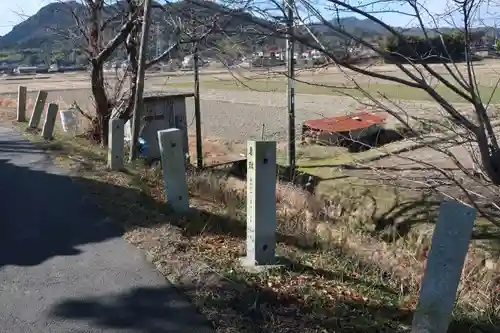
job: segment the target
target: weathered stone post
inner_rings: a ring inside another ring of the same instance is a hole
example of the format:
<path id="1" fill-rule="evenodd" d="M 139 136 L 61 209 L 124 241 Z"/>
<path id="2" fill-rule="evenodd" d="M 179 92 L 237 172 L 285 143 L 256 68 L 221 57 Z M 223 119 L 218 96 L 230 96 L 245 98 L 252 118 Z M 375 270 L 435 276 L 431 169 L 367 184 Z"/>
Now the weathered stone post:
<path id="1" fill-rule="evenodd" d="M 275 250 L 276 246 L 276 173 L 277 169 L 276 162 L 276 142 L 272 141 L 247 141 L 247 252 L 246 257 L 242 258 L 242 265 L 252 268 L 257 266 L 274 265 L 276 262 Z"/>
<path id="2" fill-rule="evenodd" d="M 473 229 L 476 213 L 474 209 L 452 201 L 445 201 L 441 205 L 434 233 L 420 292 L 419 304 L 413 319 L 412 333 L 446 333 L 449 325 L 459 283 Z"/>
<path id="3" fill-rule="evenodd" d="M 53 138 L 54 129 L 58 110 L 58 105 L 56 104 L 51 103 L 48 107 L 46 114 L 45 120 L 43 126 L 42 132 L 42 136 L 45 140 L 49 140 Z"/>
<path id="4" fill-rule="evenodd" d="M 108 167 L 112 170 L 121 170 L 124 165 L 124 119 L 114 118 L 110 120 L 109 128 L 108 153 Z"/>
<path id="5" fill-rule="evenodd" d="M 175 128 L 163 130 L 158 131 L 158 137 L 164 181 L 165 193 L 165 197 L 167 204 L 176 212 L 181 213 L 189 211 L 189 197 L 186 174 L 185 163 L 185 159 L 183 147 L 183 135 L 182 130 Z"/>
<path id="6" fill-rule="evenodd" d="M 17 121 L 20 122 L 25 122 L 26 120 L 26 109 L 27 91 L 26 87 L 20 85 L 18 88 L 17 109 Z"/>
<path id="7" fill-rule="evenodd" d="M 34 105 L 29 125 L 30 128 L 37 128 L 39 125 L 44 108 L 47 97 L 47 92 L 43 91 L 39 91 L 35 105 Z"/>

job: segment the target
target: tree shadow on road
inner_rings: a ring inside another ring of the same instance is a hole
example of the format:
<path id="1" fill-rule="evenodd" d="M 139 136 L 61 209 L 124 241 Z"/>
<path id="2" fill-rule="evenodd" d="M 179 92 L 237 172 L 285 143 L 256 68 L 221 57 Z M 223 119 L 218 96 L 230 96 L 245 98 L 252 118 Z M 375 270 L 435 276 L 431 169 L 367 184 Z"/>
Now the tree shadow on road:
<path id="1" fill-rule="evenodd" d="M 411 325 L 412 313 L 408 310 L 402 310 L 394 307 L 378 305 L 361 300 L 354 300 L 338 296 L 333 300 L 331 306 L 322 306 L 300 296 L 281 293 L 242 281 L 238 281 L 233 278 L 231 282 L 218 282 L 216 286 L 205 286 L 183 285 L 179 290 L 188 295 L 196 294 L 203 304 L 204 313 L 213 320 L 215 326 L 228 331 L 272 333 L 297 332 L 387 333 L 408 332 Z M 126 293 L 82 300 L 72 299 L 60 303 L 52 309 L 51 315 L 56 318 L 91 321 L 97 326 L 106 329 L 136 329 L 141 332 L 182 332 L 168 314 L 175 313 L 182 317 L 182 310 L 169 302 L 168 298 L 169 288 L 136 288 Z M 493 333 L 497 329 L 486 323 L 463 321 L 454 321 L 447 333 Z"/>
<path id="2" fill-rule="evenodd" d="M 46 279 L 50 280 L 51 276 L 37 275 L 37 270 L 43 274 L 58 268 L 57 274 L 63 289 L 66 284 L 76 287 L 69 294 L 78 295 L 82 290 L 93 293 L 94 282 L 85 281 L 86 276 L 75 279 L 74 275 L 82 273 L 81 265 L 90 265 L 84 269 L 95 273 L 98 281 L 95 287 L 109 286 L 113 289 L 126 290 L 128 285 L 159 283 L 151 276 L 153 268 L 142 259 L 139 266 L 133 264 L 139 257 L 128 251 L 122 239 L 123 231 L 119 224 L 112 224 L 109 216 L 95 204 L 77 184 L 84 184 L 102 189 L 110 188 L 118 194 L 137 199 L 140 195 L 133 190 L 70 175 L 59 168 L 39 149 L 20 139 L 10 140 L 0 146 L 0 188 L 1 196 L 0 207 L 2 211 L 0 222 L 0 277 L 9 279 L 1 302 L 14 298 L 13 303 L 24 302 L 23 294 L 40 292 L 32 288 L 52 288 L 45 285 Z M 119 312 L 111 313 L 112 305 L 108 304 L 91 309 L 81 304 L 72 312 L 82 318 L 97 316 L 102 309 L 106 311 L 106 323 L 97 322 L 90 324 L 99 327 L 131 328 L 141 332 L 188 332 L 196 325 L 207 328 L 206 332 L 211 332 L 209 322 L 194 311 L 191 304 L 179 296 L 179 291 L 172 287 L 162 287 L 148 291 L 146 287 L 128 295 L 129 299 L 117 301 L 130 304 L 130 310 L 125 313 L 122 307 Z M 33 271 L 16 269 L 15 267 L 36 266 L 56 257 L 63 259 Z M 20 278 L 34 284 L 25 285 L 26 281 L 16 282 L 13 274 L 31 274 Z M 115 258 L 117 249 L 125 250 L 124 256 Z M 171 307 L 170 312 L 163 312 L 167 303 Z M 63 257 L 82 256 L 68 261 Z M 147 271 L 137 273 L 138 267 Z M 132 277 L 125 277 L 130 272 Z M 157 317 L 156 321 L 148 322 Z M 18 291 L 14 288 L 23 288 Z"/>
<path id="3" fill-rule="evenodd" d="M 101 242 L 122 236 L 124 231 L 136 227 L 148 227 L 167 223 L 180 228 L 185 237 L 203 232 L 217 234 L 230 235 L 243 239 L 246 234 L 246 226 L 240 221 L 203 210 L 193 211 L 193 217 L 188 223 L 184 217 L 173 215 L 167 205 L 154 199 L 146 193 L 134 187 L 118 186 L 108 183 L 81 177 L 71 176 L 57 168 L 42 150 L 24 142 L 0 145 L 0 171 L 2 219 L 0 221 L 0 267 L 7 265 L 26 266 L 35 266 L 55 256 L 67 256 L 80 254 L 82 245 Z M 279 239 L 285 242 L 296 242 L 279 234 Z M 137 183 L 145 182 L 140 179 L 135 179 Z"/>
<path id="4" fill-rule="evenodd" d="M 14 153 L 18 154 L 21 153 L 40 154 L 44 154 L 43 150 L 32 145 L 31 143 L 27 142 L 14 142 L 10 141 L 0 140 L 0 153 L 5 154 Z"/>
<path id="5" fill-rule="evenodd" d="M 3 142 L 0 146 L 0 206 L 2 217 L 0 221 L 0 267 L 6 265 L 29 266 L 37 265 L 50 258 L 57 256 L 77 255 L 82 251 L 76 247 L 84 244 L 101 242 L 121 235 L 120 230 L 107 223 L 103 223 L 105 217 L 99 211 L 87 203 L 84 196 L 75 186 L 71 177 L 61 173 L 45 155 L 39 150 L 23 142 L 15 143 L 7 144 Z"/>
<path id="6" fill-rule="evenodd" d="M 81 299 L 72 299 L 62 302 L 51 309 L 50 317 L 55 318 L 91 322 L 91 326 L 103 329 L 133 330 L 138 332 L 149 333 L 158 333 L 213 332 L 210 323 L 202 316 L 194 316 L 189 303 L 174 302 L 178 298 L 172 295 L 179 293 L 179 289 L 172 287 L 142 287 L 130 290 L 125 293 L 111 294 L 93 298 Z"/>

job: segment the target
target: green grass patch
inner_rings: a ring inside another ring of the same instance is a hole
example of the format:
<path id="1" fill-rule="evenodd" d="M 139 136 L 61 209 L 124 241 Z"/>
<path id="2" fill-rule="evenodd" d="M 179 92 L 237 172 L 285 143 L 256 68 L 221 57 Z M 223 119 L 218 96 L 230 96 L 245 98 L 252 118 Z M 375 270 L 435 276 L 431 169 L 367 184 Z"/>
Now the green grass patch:
<path id="1" fill-rule="evenodd" d="M 433 99 L 423 90 L 396 84 L 387 83 L 385 84 L 380 83 L 359 85 L 361 89 L 350 87 L 339 87 L 323 86 L 312 83 L 297 82 L 295 88 L 297 93 L 302 94 L 335 95 L 349 95 L 355 97 L 364 97 L 366 92 L 372 96 L 384 96 L 389 99 L 433 101 Z M 228 90 L 251 90 L 267 92 L 285 92 L 287 87 L 285 79 L 268 79 L 256 78 L 258 79 L 246 80 L 240 82 L 236 80 L 202 80 L 199 86 L 203 89 Z M 480 86 L 479 88 L 482 99 L 486 102 L 491 98 L 492 103 L 500 103 L 500 90 L 487 86 Z M 444 85 L 439 85 L 434 89 L 449 102 L 466 102 L 463 98 L 452 91 Z M 172 87 L 189 87 L 193 86 L 193 82 L 184 82 L 180 83 L 173 83 Z"/>
<path id="2" fill-rule="evenodd" d="M 1 52 L 0 53 L 0 61 L 8 62 L 12 62 L 21 61 L 23 57 L 22 54 L 17 53 Z"/>

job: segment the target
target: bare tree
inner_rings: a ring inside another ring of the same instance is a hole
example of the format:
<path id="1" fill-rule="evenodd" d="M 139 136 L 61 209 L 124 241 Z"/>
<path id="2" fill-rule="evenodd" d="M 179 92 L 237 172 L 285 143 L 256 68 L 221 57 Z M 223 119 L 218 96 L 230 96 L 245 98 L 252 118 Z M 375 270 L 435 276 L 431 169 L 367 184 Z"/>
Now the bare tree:
<path id="1" fill-rule="evenodd" d="M 210 34 L 214 33 L 220 29 L 222 21 L 217 17 L 208 17 L 204 20 L 194 20 L 189 12 L 181 12 L 168 3 L 164 5 L 155 3 L 152 8 L 161 14 L 162 25 L 168 30 L 170 37 L 167 47 L 158 54 L 147 61 L 146 66 L 146 70 L 160 63 L 166 63 L 181 56 L 184 46 L 203 42 Z M 126 94 L 121 99 L 121 104 L 117 111 L 118 116 L 123 119 L 128 120 L 132 113 L 134 97 L 135 97 L 138 71 L 138 61 L 139 33 L 141 28 L 140 21 L 136 21 L 136 25 L 127 37 L 125 44 L 128 61 L 127 73 L 130 75 L 129 80 L 129 88 Z M 131 1 L 128 12 L 131 20 L 134 13 L 139 10 L 138 5 Z"/>
<path id="2" fill-rule="evenodd" d="M 81 0 L 84 7 L 83 13 L 80 7 L 75 8 L 68 6 L 75 23 L 75 28 L 65 33 L 67 38 L 78 42 L 77 47 L 84 46 L 87 57 L 90 65 L 92 92 L 95 103 L 95 113 L 90 113 L 80 109 L 80 112 L 91 122 L 90 133 L 91 138 L 107 146 L 107 135 L 109 119 L 114 114 L 123 119 L 127 120 L 131 117 L 137 81 L 139 36 L 142 24 L 143 10 L 142 1 L 132 0 L 116 3 L 103 0 Z M 206 44 L 210 35 L 222 30 L 230 19 L 229 15 L 214 12 L 210 15 L 197 15 L 195 11 L 183 10 L 174 4 L 167 2 L 164 4 L 154 3 L 153 7 L 156 17 L 170 34 L 170 40 L 166 48 L 161 52 L 147 61 L 146 68 L 178 57 L 182 54 L 189 51 L 185 47 L 191 48 L 193 44 Z M 111 84 L 106 83 L 104 72 L 104 64 L 111 59 L 113 54 L 122 47 L 124 48 L 128 64 L 125 70 L 116 72 L 116 76 Z"/>
<path id="3" fill-rule="evenodd" d="M 107 145 L 108 124 L 115 101 L 114 98 L 110 98 L 104 74 L 104 64 L 111 59 L 113 54 L 126 40 L 141 19 L 135 0 L 128 0 L 123 3 L 112 4 L 104 0 L 81 0 L 81 6 L 74 6 L 68 4 L 68 9 L 75 22 L 75 28 L 71 30 L 69 36 L 79 42 L 77 47 L 83 47 L 90 67 L 91 90 L 95 104 L 95 112 L 87 112 L 80 110 L 91 123 L 89 131 L 90 138 L 102 144 Z"/>
<path id="4" fill-rule="evenodd" d="M 284 39 L 283 19 L 288 6 L 292 6 L 296 19 L 294 33 L 295 41 L 310 49 L 316 50 L 335 63 L 337 73 L 343 73 L 345 83 L 321 82 L 322 86 L 331 88 L 341 94 L 349 95 L 372 109 L 386 112 L 397 120 L 409 139 L 422 147 L 433 149 L 455 165 L 454 171 L 446 170 L 434 163 L 416 158 L 413 162 L 432 167 L 442 186 L 437 186 L 426 177 L 427 187 L 472 205 L 495 222 L 500 209 L 497 203 L 500 181 L 500 149 L 495 128 L 498 124 L 494 98 L 498 77 L 486 90 L 482 85 L 474 57 L 474 44 L 479 43 L 478 36 L 487 27 L 485 21 L 493 16 L 495 3 L 487 0 L 449 0 L 442 4 L 439 12 L 431 12 L 424 1 L 408 0 L 345 1 L 335 0 L 318 1 L 312 0 L 281 1 L 273 0 L 268 2 L 227 0 L 224 11 L 247 24 L 258 25 L 263 31 L 254 32 Z M 384 82 L 403 86 L 417 92 L 421 92 L 438 105 L 433 114 L 413 111 L 409 113 L 394 96 L 388 96 L 386 92 L 377 90 L 376 85 Z M 345 18 L 353 16 L 363 19 L 371 33 L 346 28 L 343 23 Z M 412 27 L 394 27 L 388 20 L 389 14 L 405 17 Z M 396 67 L 397 71 L 384 71 L 370 63 L 367 58 L 377 58 Z M 473 161 L 474 167 L 467 166 L 466 159 Z M 373 35 L 384 36 L 375 42 Z M 366 83 L 367 80 L 374 83 L 370 89 Z M 467 150 L 468 157 L 460 156 Z M 451 27 L 447 29 L 441 29 L 443 25 Z M 389 41 L 386 46 L 380 41 Z"/>

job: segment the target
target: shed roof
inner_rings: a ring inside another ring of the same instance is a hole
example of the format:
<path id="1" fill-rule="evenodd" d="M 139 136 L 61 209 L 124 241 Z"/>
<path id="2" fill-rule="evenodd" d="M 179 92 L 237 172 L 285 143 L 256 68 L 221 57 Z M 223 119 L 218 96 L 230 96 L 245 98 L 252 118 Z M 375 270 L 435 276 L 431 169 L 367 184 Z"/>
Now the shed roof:
<path id="1" fill-rule="evenodd" d="M 187 98 L 194 97 L 194 92 L 190 91 L 160 91 L 158 92 L 146 92 L 145 91 L 143 100 L 146 102 L 164 100 L 175 98 Z"/>
<path id="2" fill-rule="evenodd" d="M 305 122 L 306 126 L 313 130 L 322 131 L 333 132 L 335 133 L 353 131 L 363 129 L 375 125 L 380 125 L 386 120 L 387 116 L 384 114 L 377 114 L 364 111 L 357 112 L 347 115 L 326 118 L 314 120 L 309 120 Z"/>

